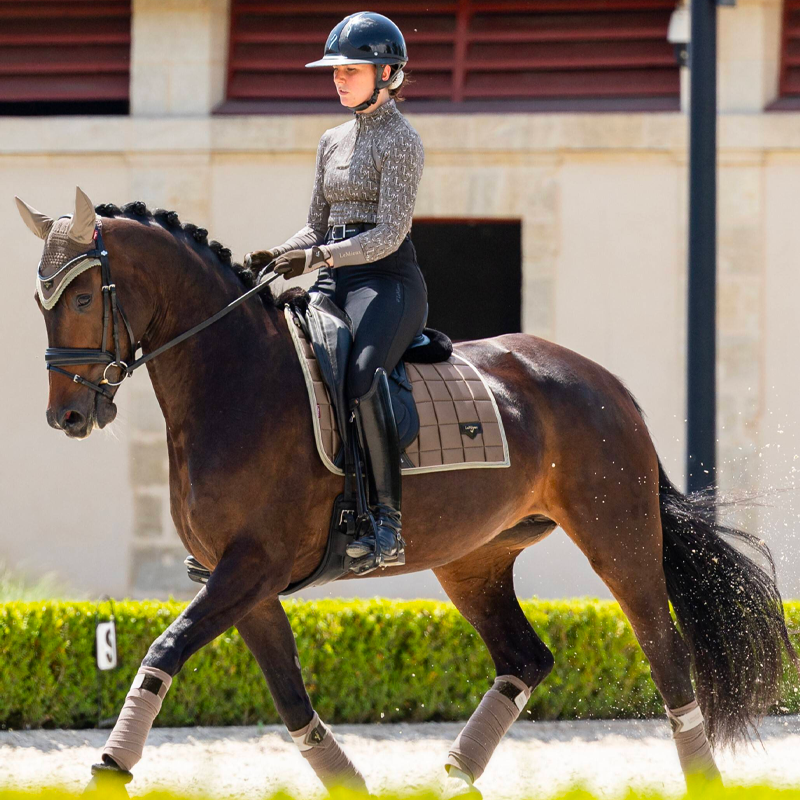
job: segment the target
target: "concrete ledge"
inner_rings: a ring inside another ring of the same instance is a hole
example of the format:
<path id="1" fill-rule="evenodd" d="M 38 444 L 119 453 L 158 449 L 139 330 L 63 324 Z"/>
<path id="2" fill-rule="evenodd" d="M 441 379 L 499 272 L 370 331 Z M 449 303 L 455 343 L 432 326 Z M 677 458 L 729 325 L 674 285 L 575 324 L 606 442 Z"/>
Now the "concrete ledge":
<path id="1" fill-rule="evenodd" d="M 315 152 L 321 132 L 348 120 L 344 115 L 290 116 L 278 116 L 153 118 L 141 117 L 50 117 L 44 125 L 42 118 L 14 117 L 0 118 L 0 155 L 123 153 L 257 153 Z M 420 133 L 428 153 L 536 152 L 553 153 L 575 151 L 656 151 L 675 153 L 686 150 L 688 120 L 683 114 L 648 115 L 604 114 L 514 115 L 513 119 L 494 115 L 409 115 L 409 120 Z M 800 113 L 736 114 L 721 116 L 719 126 L 720 150 L 800 150 Z"/>

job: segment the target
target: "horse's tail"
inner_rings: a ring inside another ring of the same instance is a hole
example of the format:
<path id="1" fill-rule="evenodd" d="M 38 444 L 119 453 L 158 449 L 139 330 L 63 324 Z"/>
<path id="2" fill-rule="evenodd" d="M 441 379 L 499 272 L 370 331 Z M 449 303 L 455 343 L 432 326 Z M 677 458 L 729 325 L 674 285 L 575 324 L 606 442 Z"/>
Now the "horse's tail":
<path id="1" fill-rule="evenodd" d="M 726 745 L 749 737 L 756 723 L 778 699 L 782 675 L 784 649 L 797 669 L 798 661 L 785 624 L 782 599 L 777 587 L 774 562 L 766 542 L 751 534 L 716 522 L 716 512 L 719 502 L 712 494 L 701 492 L 684 495 L 669 480 L 659 461 L 660 514 L 663 532 L 663 561 L 668 591 L 682 634 L 691 654 L 693 676 L 698 700 L 706 720 L 708 734 L 712 743 Z M 744 554 L 748 550 L 759 562 Z"/>

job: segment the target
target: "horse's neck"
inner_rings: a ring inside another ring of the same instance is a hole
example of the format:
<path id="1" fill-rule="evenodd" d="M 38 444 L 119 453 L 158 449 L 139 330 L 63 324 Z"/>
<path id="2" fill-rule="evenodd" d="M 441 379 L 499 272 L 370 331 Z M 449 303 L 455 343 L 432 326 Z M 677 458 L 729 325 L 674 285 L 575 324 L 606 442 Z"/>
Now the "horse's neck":
<path id="1" fill-rule="evenodd" d="M 293 381 L 287 382 L 287 373 L 291 374 L 292 345 L 285 325 L 275 307 L 265 308 L 260 298 L 254 297 L 208 328 L 150 361 L 147 367 L 171 437 L 197 441 L 212 435 L 228 441 L 237 440 L 244 432 L 243 420 L 260 429 L 266 424 L 278 425 L 286 405 L 276 402 L 282 395 L 290 404 Z M 182 262 L 174 259 L 158 265 L 159 273 L 150 283 L 154 288 L 154 323 L 142 343 L 144 352 L 150 352 L 217 312 L 245 291 L 233 273 L 220 266 L 201 264 L 196 254 L 186 252 Z"/>

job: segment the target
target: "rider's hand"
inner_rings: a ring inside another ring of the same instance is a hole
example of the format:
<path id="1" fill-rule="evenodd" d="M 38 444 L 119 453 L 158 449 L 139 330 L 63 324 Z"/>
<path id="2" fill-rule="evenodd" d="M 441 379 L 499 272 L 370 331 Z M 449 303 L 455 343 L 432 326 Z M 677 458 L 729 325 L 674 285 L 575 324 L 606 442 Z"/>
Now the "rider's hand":
<path id="1" fill-rule="evenodd" d="M 275 259 L 275 253 L 271 250 L 260 250 L 247 253 L 244 258 L 243 266 L 255 272 L 262 269 Z"/>
<path id="2" fill-rule="evenodd" d="M 316 246 L 311 248 L 291 250 L 279 256 L 276 261 L 274 267 L 275 272 L 282 275 L 287 280 L 316 270 L 326 265 L 329 254 L 322 248 Z"/>

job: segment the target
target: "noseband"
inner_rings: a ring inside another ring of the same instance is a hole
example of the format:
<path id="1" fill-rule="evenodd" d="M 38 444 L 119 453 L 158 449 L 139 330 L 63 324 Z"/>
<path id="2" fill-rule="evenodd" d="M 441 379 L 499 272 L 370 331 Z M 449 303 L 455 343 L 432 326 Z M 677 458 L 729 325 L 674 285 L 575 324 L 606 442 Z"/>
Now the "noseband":
<path id="1" fill-rule="evenodd" d="M 135 360 L 129 365 L 122 360 L 119 337 L 120 321 L 124 324 L 133 357 L 141 345 L 134 337 L 132 330 L 117 297 L 116 286 L 112 281 L 108 253 L 104 246 L 101 229 L 96 227 L 94 233 L 95 248 L 72 259 L 51 276 L 46 277 L 41 274 L 41 264 L 37 272 L 37 290 L 44 309 L 49 311 L 56 305 L 67 285 L 85 270 L 99 265 L 101 269 L 103 304 L 103 327 L 101 349 L 47 347 L 45 357 L 47 370 L 57 372 L 111 400 L 115 397 L 110 388 L 118 386 L 138 368 L 165 351 L 189 338 L 222 318 L 251 297 L 261 292 L 280 276 L 276 273 L 249 290 L 212 316 L 153 351 Z M 105 364 L 102 379 L 96 384 L 73 372 L 63 369 L 61 366 Z M 119 381 L 111 382 L 106 375 L 111 365 L 120 369 Z M 108 324 L 110 317 L 114 351 L 108 350 Z M 46 293 L 54 288 L 51 295 Z"/>

